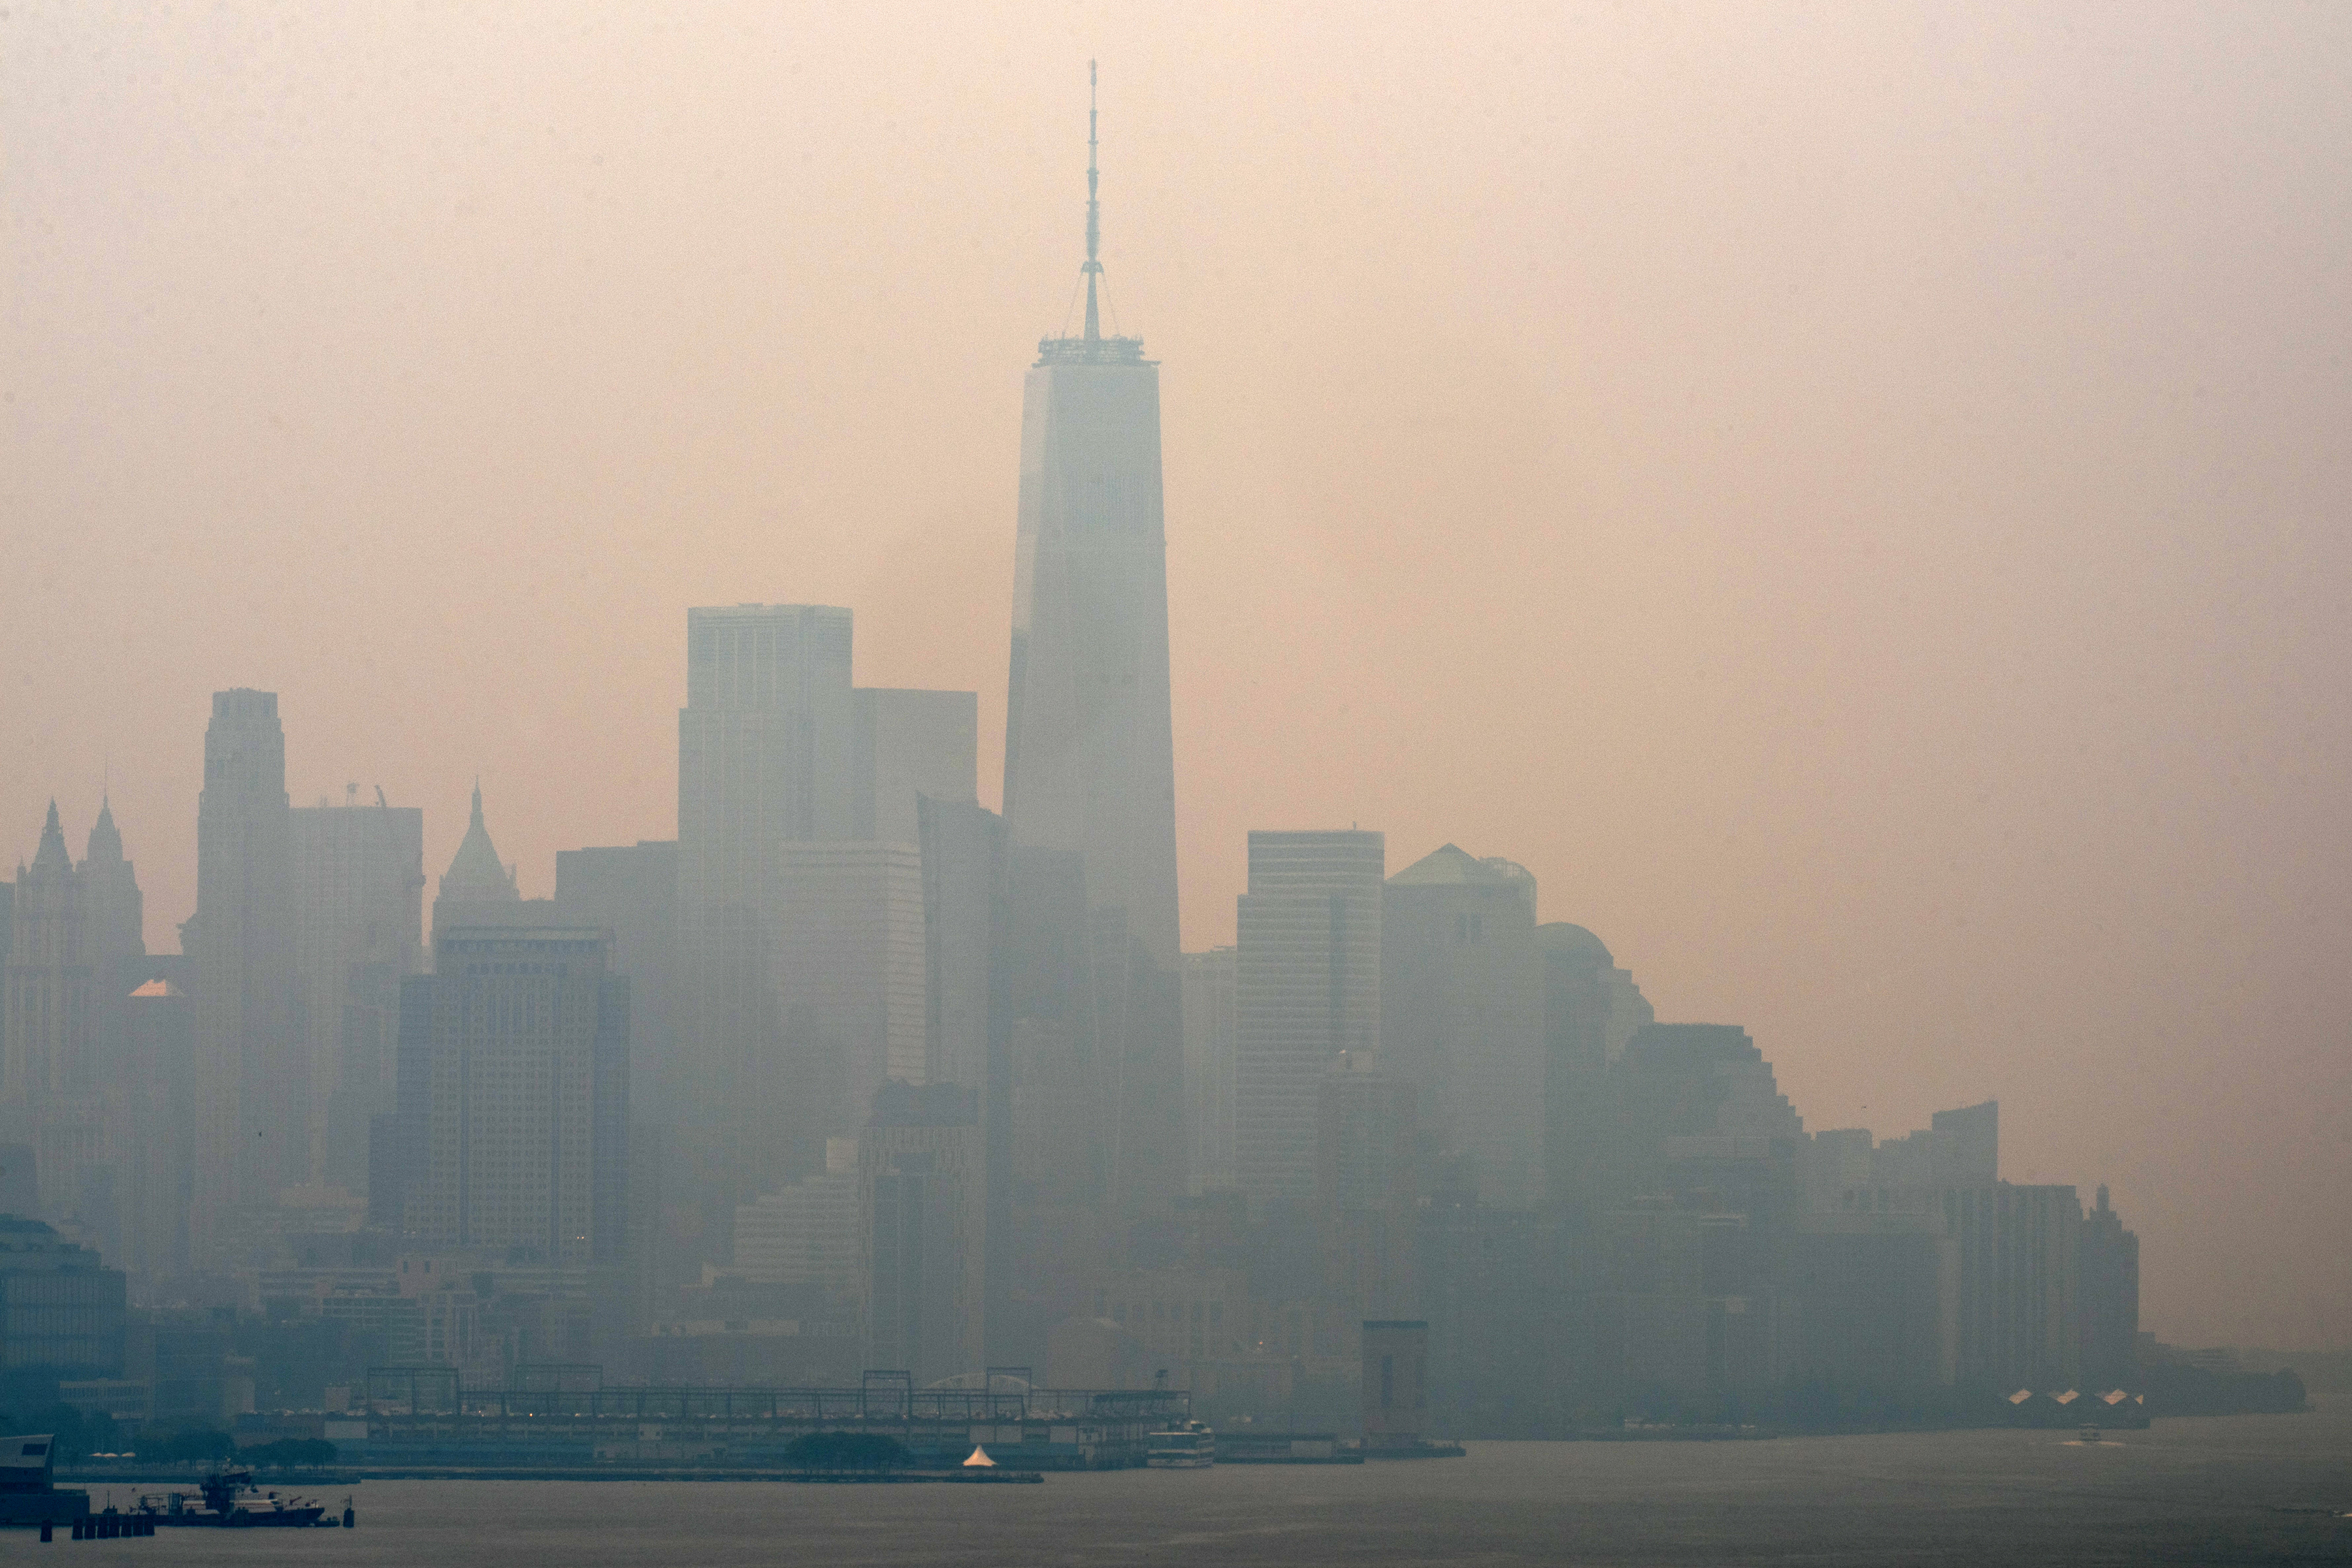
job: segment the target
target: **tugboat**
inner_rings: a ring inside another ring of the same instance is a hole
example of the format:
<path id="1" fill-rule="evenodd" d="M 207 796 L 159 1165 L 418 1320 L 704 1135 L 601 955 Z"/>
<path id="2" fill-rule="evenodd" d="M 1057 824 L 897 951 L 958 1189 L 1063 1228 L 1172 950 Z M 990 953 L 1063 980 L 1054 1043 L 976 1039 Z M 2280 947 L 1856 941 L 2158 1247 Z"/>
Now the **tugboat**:
<path id="1" fill-rule="evenodd" d="M 1206 1424 L 1197 1420 L 1186 1420 L 1170 1428 L 1148 1434 L 1146 1461 L 1149 1468 L 1211 1468 L 1216 1461 L 1215 1432 Z"/>
<path id="2" fill-rule="evenodd" d="M 339 1521 L 327 1513 L 326 1505 L 273 1492 L 261 1493 L 255 1486 L 251 1470 L 224 1466 L 205 1475 L 198 1484 L 202 1507 L 191 1507 L 188 1494 L 178 1491 L 140 1498 L 133 1511 L 152 1519 L 157 1525 L 239 1528 L 306 1528 L 336 1525 Z M 239 1501 L 245 1492 L 257 1495 Z"/>

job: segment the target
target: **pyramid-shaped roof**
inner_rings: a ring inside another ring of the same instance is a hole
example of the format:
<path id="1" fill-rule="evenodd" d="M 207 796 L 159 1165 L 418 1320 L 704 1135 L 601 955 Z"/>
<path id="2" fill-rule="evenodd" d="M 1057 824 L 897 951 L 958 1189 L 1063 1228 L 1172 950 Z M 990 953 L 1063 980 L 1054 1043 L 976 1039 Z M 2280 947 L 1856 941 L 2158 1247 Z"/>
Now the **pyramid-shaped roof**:
<path id="1" fill-rule="evenodd" d="M 516 881 L 499 859 L 485 825 L 480 788 L 478 782 L 473 793 L 469 827 L 439 885 L 438 895 L 441 899 L 466 902 L 520 900 Z"/>
<path id="2" fill-rule="evenodd" d="M 53 799 L 49 804 L 45 826 L 31 869 L 36 872 L 46 871 L 70 872 L 72 864 L 62 832 L 59 816 L 56 804 Z"/>
<path id="3" fill-rule="evenodd" d="M 102 797 L 101 809 L 87 840 L 84 860 L 109 867 L 124 860 L 121 838 L 110 812 L 110 800 Z"/>
<path id="4" fill-rule="evenodd" d="M 1506 873 L 1466 853 L 1450 842 L 1388 878 L 1388 886 L 1489 884 L 1511 880 Z"/>

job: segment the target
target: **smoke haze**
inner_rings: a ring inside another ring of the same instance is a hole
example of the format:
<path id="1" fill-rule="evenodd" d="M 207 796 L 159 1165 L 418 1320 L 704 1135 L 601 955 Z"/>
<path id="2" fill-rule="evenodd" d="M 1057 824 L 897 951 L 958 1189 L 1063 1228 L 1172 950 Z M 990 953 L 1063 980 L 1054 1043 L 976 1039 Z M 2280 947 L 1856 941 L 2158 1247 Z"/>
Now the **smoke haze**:
<path id="1" fill-rule="evenodd" d="M 425 809 L 428 874 L 448 863 L 475 775 L 528 897 L 550 892 L 557 848 L 673 837 L 686 607 L 763 599 L 852 606 L 860 684 L 976 689 L 986 802 L 999 783 L 1022 370 L 1065 318 L 1082 244 L 1085 59 L 1102 57 L 1105 258 L 1116 321 L 1161 360 L 1184 946 L 1230 942 L 1249 827 L 1379 827 L 1396 869 L 1448 839 L 1533 870 L 1544 915 L 1597 931 L 1666 1017 L 1745 1024 L 1811 1127 L 1919 1128 L 1932 1108 L 2000 1097 L 2007 1176 L 2111 1185 L 2146 1245 L 2143 1323 L 2167 1341 L 2311 1345 L 2352 1341 L 2343 1202 L 2352 1191 L 2352 828 L 2344 805 L 2352 747 L 2352 12 L 2332 7 L 80 7 L 15 5 L 0 15 L 0 153 L 7 239 L 0 849 L 29 856 L 53 794 L 78 851 L 106 782 L 146 894 L 149 947 L 169 951 L 194 900 L 194 798 L 209 693 L 247 684 L 280 692 L 294 804 L 360 787 Z"/>

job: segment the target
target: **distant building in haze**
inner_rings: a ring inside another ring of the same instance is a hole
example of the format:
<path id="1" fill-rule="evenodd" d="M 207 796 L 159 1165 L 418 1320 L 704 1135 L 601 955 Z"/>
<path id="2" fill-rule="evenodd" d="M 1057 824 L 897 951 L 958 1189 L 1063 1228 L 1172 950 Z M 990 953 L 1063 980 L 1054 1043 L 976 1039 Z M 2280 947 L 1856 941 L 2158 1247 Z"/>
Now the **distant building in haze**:
<path id="1" fill-rule="evenodd" d="M 1009 864 L 1005 986 L 1022 1280 L 1057 1298 L 1025 1323 L 1006 1359 L 1041 1361 L 1048 1321 L 1083 1304 L 1066 1287 L 1101 1266 L 1136 1220 L 1164 1214 L 1184 1189 L 1183 1090 L 1173 756 L 1158 374 L 1139 339 L 1103 335 L 1098 316 L 1098 212 L 1090 160 L 1086 317 L 1078 336 L 1044 340 L 1024 384 L 1003 792 Z"/>
<path id="2" fill-rule="evenodd" d="M 287 816 L 292 843 L 296 1026 L 301 1039 L 309 1092 L 306 1180 L 365 1194 L 370 1123 L 393 1109 L 401 981 L 423 971 L 423 815 L 420 808 L 347 805 L 291 808 Z"/>
<path id="3" fill-rule="evenodd" d="M 1235 969 L 1236 1067 L 1234 1159 L 1239 1186 L 1253 1198 L 1307 1206 L 1316 1195 L 1318 1103 L 1327 1072 L 1344 1052 L 1370 1059 L 1382 1048 L 1381 995 L 1383 836 L 1378 832 L 1251 832 L 1248 841 L 1248 889 L 1238 900 Z"/>
<path id="4" fill-rule="evenodd" d="M 862 1292 L 858 1147 L 856 1140 L 829 1140 L 825 1170 L 811 1174 L 736 1209 L 733 1245 L 736 1272 L 758 1283 L 818 1287 L 830 1300 L 856 1300 Z"/>
<path id="5" fill-rule="evenodd" d="M 441 931 L 467 927 L 553 924 L 557 916 L 551 900 L 523 900 L 514 869 L 500 860 L 486 823 L 479 783 L 473 787 L 468 826 L 447 869 L 440 877 L 432 912 L 433 938 L 437 949 Z"/>
<path id="6" fill-rule="evenodd" d="M 699 1183 L 744 1202 L 816 1163 L 825 1137 L 856 1132 L 874 1088 L 887 1075 L 926 1076 L 930 1021 L 918 796 L 964 805 L 975 799 L 977 706 L 973 694 L 852 688 L 852 613 L 833 606 L 748 605 L 689 610 L 688 704 L 680 712 L 676 1104 L 709 1130 L 697 1150 Z"/>
<path id="7" fill-rule="evenodd" d="M 986 1340 L 986 1205 L 982 1135 L 974 1093 L 960 1085 L 919 1087 L 890 1082 L 877 1092 L 871 1119 L 858 1143 L 859 1230 L 868 1366 L 909 1371 L 917 1386 L 983 1369 Z"/>
<path id="8" fill-rule="evenodd" d="M 1222 947 L 1183 956 L 1181 987 L 1188 1152 L 1188 1184 L 1193 1194 L 1234 1187 L 1237 1178 L 1236 1156 L 1238 1071 L 1237 955 L 1234 947 Z"/>
<path id="9" fill-rule="evenodd" d="M 2097 1187 L 2095 1207 L 2084 1216 L 2080 1263 L 2081 1375 L 2095 1392 L 2132 1386 L 2138 1375 L 2139 1245 L 2136 1234 L 2126 1228 L 2110 1205 L 2107 1186 Z"/>
<path id="10" fill-rule="evenodd" d="M 1419 1191 L 1413 1087 L 1379 1068 L 1376 1058 L 1344 1050 L 1328 1065 L 1318 1085 L 1313 1210 L 1323 1262 L 1322 1290 L 1353 1320 L 1385 1317 L 1412 1307 L 1416 1300 L 1414 1270 Z"/>
<path id="11" fill-rule="evenodd" d="M 631 1006 L 630 1044 L 632 1114 L 643 1120 L 667 1121 L 677 1113 L 681 1089 L 677 1058 L 675 954 L 678 846 L 675 841 L 642 841 L 631 846 L 601 847 L 559 851 L 556 857 L 555 914 L 562 925 L 603 928 L 612 933 L 611 970 L 629 982 Z"/>
<path id="12" fill-rule="evenodd" d="M 51 802 L 34 861 L 20 868 L 15 883 L 10 949 L 5 958 L 5 1006 L 8 1021 L 6 1055 L 0 1062 L 0 1109 L 7 1118 L 6 1132 L 13 1138 L 33 1138 L 54 1115 L 79 1115 L 79 1104 L 91 1093 L 89 932 L 84 916 L 84 888 L 68 851 L 56 804 Z M 44 1169 L 40 1174 L 46 1187 L 63 1174 Z"/>
<path id="13" fill-rule="evenodd" d="M 1654 1012 L 1599 938 L 1581 926 L 1555 921 L 1537 927 L 1536 941 L 1544 970 L 1544 1154 L 1547 1197 L 1588 1214 L 1604 1186 L 1600 1163 L 1609 1137 L 1605 1076 L 1609 1063 L 1619 1058 L 1634 1030 L 1654 1021 Z"/>
<path id="14" fill-rule="evenodd" d="M 545 1265 L 569 1268 L 620 1261 L 625 1238 L 628 983 L 607 973 L 608 937 L 600 930 L 561 927 L 459 927 L 436 931 L 436 972 L 404 984 L 401 1074 L 415 1119 L 402 1129 L 415 1139 L 405 1176 L 405 1228 L 425 1247 L 518 1248 Z"/>
<path id="15" fill-rule="evenodd" d="M 239 689 L 215 694 L 205 749 L 205 769 L 198 812 L 198 872 L 196 910 L 185 940 L 194 962 L 195 1061 L 194 1067 L 194 1166 L 191 1225 L 194 1265 L 201 1268 L 218 1268 L 236 1213 L 275 1204 L 280 1191 L 308 1177 L 310 1089 L 297 1026 L 292 843 L 285 784 L 285 742 L 275 693 Z"/>
<path id="16" fill-rule="evenodd" d="M 125 1282 L 123 1272 L 104 1266 L 99 1253 L 65 1239 L 49 1224 L 0 1214 L 0 1364 L 13 1373 L 30 1368 L 78 1371 L 85 1376 L 117 1376 L 122 1369 Z"/>
<path id="17" fill-rule="evenodd" d="M 1537 943 L 1533 879 L 1507 862 L 1481 861 L 1450 843 L 1388 879 L 1383 898 L 1381 961 L 1382 1065 L 1416 1085 L 1423 1124 L 1433 1136 L 1441 1162 L 1465 1162 L 1482 1202 L 1507 1206 L 1533 1205 L 1545 1193 L 1545 973 Z"/>

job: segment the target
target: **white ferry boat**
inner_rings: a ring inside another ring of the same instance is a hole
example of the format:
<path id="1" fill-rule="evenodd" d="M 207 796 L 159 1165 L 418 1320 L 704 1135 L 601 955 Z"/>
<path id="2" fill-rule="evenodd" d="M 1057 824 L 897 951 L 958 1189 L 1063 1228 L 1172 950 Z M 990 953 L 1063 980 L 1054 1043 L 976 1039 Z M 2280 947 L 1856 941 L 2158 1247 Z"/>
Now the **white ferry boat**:
<path id="1" fill-rule="evenodd" d="M 1173 1427 L 1147 1435 L 1147 1465 L 1150 1468 L 1208 1468 L 1215 1463 L 1215 1436 L 1212 1428 L 1198 1420 L 1187 1420 Z"/>

